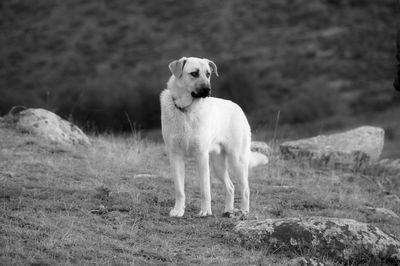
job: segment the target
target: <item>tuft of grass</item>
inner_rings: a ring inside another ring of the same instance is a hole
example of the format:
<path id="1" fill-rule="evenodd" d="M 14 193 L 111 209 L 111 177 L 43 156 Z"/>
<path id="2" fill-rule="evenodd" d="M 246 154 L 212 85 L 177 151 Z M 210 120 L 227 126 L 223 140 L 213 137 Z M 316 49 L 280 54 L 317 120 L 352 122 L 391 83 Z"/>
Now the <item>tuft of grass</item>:
<path id="1" fill-rule="evenodd" d="M 0 129 L 0 255 L 0 261 L 4 264 L 39 264 L 43 265 L 66 264 L 133 265 L 162 264 L 241 265 L 281 265 L 299 255 L 278 250 L 260 250 L 244 249 L 225 238 L 235 224 L 237 220 L 221 217 L 224 201 L 223 185 L 212 177 L 212 206 L 214 215 L 207 218 L 196 218 L 200 203 L 200 195 L 196 169 L 191 158 L 187 162 L 186 191 L 187 195 L 186 212 L 182 219 L 170 218 L 168 214 L 173 205 L 173 184 L 170 174 L 167 157 L 162 144 L 141 139 L 138 135 L 123 136 L 103 135 L 92 137 L 92 146 L 88 148 L 67 148 L 51 145 L 28 135 L 17 134 L 10 129 Z M 338 171 L 321 171 L 283 160 L 275 153 L 269 165 L 250 170 L 251 210 L 249 219 L 260 219 L 280 217 L 302 217 L 316 215 L 349 218 L 369 222 L 395 235 L 400 236 L 399 222 L 388 220 L 372 220 L 359 208 L 367 203 L 376 207 L 385 207 L 400 215 L 400 207 L 394 203 L 382 200 L 381 190 L 366 173 L 346 173 Z M 395 187 L 391 192 L 400 196 L 399 189 Z M 336 265 L 332 259 L 321 258 L 326 262 Z M 235 203 L 240 198 L 236 190 Z M 308 255 L 317 257 L 317 253 Z"/>

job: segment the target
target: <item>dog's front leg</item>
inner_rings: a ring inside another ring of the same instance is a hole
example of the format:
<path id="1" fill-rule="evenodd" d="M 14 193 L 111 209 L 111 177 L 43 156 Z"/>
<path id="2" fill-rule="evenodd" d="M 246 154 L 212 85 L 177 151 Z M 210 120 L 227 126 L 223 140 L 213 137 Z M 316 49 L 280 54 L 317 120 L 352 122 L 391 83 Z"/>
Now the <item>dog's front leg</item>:
<path id="1" fill-rule="evenodd" d="M 185 194 L 184 189 L 185 169 L 184 156 L 180 154 L 176 154 L 172 153 L 169 156 L 172 169 L 173 179 L 174 177 L 175 193 L 175 204 L 174 208 L 170 211 L 169 215 L 172 217 L 182 217 L 184 213 L 185 209 Z"/>
<path id="2" fill-rule="evenodd" d="M 197 158 L 199 174 L 200 179 L 201 199 L 201 207 L 200 211 L 198 215 L 201 216 L 205 216 L 210 215 L 212 214 L 211 207 L 211 201 L 210 180 L 209 158 L 209 156 L 208 152 L 204 152 L 199 154 L 198 154 Z"/>

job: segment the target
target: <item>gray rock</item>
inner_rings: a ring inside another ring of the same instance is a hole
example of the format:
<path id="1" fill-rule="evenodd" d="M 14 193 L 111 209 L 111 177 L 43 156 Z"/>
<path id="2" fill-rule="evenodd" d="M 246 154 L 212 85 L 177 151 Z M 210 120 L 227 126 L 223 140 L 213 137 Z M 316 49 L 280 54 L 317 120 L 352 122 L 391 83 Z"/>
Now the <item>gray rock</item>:
<path id="1" fill-rule="evenodd" d="M 325 168 L 327 167 L 332 168 L 362 169 L 379 159 L 384 145 L 384 130 L 378 127 L 364 126 L 352 130 L 341 133 L 329 135 L 322 135 L 306 139 L 285 142 L 280 145 L 280 149 L 282 154 L 285 159 L 299 159 L 308 162 L 313 166 Z"/>
<path id="2" fill-rule="evenodd" d="M 400 218 L 396 213 L 391 210 L 384 208 L 377 208 L 370 206 L 365 206 L 361 208 L 360 207 L 360 211 L 364 213 L 367 217 L 369 221 L 374 221 L 378 220 L 381 221 L 396 220 L 400 220 Z"/>
<path id="3" fill-rule="evenodd" d="M 393 236 L 382 231 L 377 227 L 364 223 L 349 219 L 329 218 L 323 217 L 309 217 L 305 218 L 293 218 L 269 219 L 262 221 L 246 221 L 240 222 L 236 225 L 232 236 L 234 240 L 249 248 L 261 248 L 287 250 L 291 250 L 297 252 L 302 252 L 309 251 L 318 257 L 328 257 L 338 261 L 350 261 L 354 262 L 361 261 L 367 258 L 374 260 L 391 261 L 400 262 L 400 241 Z"/>
<path id="4" fill-rule="evenodd" d="M 268 158 L 271 154 L 272 156 L 273 151 L 272 149 L 267 143 L 259 141 L 252 141 L 251 144 L 251 151 L 258 152 L 267 156 Z"/>
<path id="5" fill-rule="evenodd" d="M 152 174 L 148 174 L 145 173 L 141 174 L 137 174 L 132 177 L 134 178 L 156 178 L 159 176 Z"/>
<path id="6" fill-rule="evenodd" d="M 16 125 L 19 130 L 25 131 L 44 138 L 49 140 L 52 142 L 64 145 L 70 145 L 79 144 L 87 146 L 91 143 L 88 138 L 78 127 L 71 123 L 61 118 L 57 115 L 49 111 L 42 109 L 27 109 L 20 112 L 16 116 Z"/>
<path id="7" fill-rule="evenodd" d="M 299 257 L 292 259 L 289 262 L 288 260 L 287 266 L 324 266 L 324 263 L 318 261 L 311 258 L 305 257 Z"/>

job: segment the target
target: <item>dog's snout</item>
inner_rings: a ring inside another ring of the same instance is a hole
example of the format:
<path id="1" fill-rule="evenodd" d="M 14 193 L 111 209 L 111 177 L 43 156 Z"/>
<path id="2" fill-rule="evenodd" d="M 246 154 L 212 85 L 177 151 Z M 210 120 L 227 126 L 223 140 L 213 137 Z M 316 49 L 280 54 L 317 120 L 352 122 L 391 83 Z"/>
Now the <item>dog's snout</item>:
<path id="1" fill-rule="evenodd" d="M 210 96 L 211 92 L 211 88 L 208 86 L 202 86 L 199 88 L 194 92 L 192 92 L 192 96 L 196 98 L 201 98 L 199 97 L 204 98 Z"/>
<path id="2" fill-rule="evenodd" d="M 205 92 L 205 93 L 209 93 L 211 91 L 211 87 L 209 83 L 208 82 L 204 82 L 206 83 L 202 83 L 199 87 L 199 90 Z"/>

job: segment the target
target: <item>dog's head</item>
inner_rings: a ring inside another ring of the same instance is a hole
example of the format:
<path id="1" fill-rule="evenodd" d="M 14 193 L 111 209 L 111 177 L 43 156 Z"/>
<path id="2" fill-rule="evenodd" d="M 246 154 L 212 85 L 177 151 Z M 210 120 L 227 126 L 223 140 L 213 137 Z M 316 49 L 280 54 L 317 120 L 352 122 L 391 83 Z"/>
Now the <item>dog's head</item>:
<path id="1" fill-rule="evenodd" d="M 212 73 L 215 73 L 218 77 L 217 67 L 215 63 L 210 60 L 192 57 L 187 58 L 183 56 L 181 59 L 173 61 L 169 64 L 169 68 L 171 72 L 182 87 L 186 88 L 190 94 L 194 98 L 204 98 L 211 95 L 211 89 L 210 78 Z"/>

